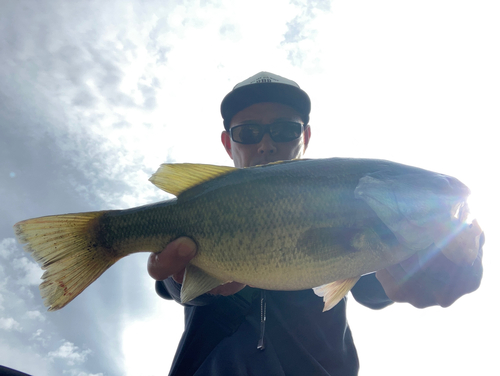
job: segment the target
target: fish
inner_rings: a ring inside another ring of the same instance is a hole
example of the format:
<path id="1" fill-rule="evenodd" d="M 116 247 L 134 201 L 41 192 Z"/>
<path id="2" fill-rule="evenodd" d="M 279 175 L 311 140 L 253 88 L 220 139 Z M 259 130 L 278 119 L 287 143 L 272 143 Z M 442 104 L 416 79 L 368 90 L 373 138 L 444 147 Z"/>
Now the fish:
<path id="1" fill-rule="evenodd" d="M 45 271 L 40 286 L 41 295 L 50 312 L 64 307 L 121 258 L 136 252 L 161 252 L 169 242 L 184 236 L 192 238 L 197 246 L 197 252 L 186 268 L 181 290 L 181 302 L 186 303 L 222 284 L 234 281 L 266 290 L 303 290 L 312 288 L 324 301 L 324 311 L 333 308 L 363 275 L 383 269 L 403 261 L 415 253 L 433 247 L 458 264 L 473 264 L 479 250 L 482 231 L 476 219 L 471 220 L 467 200 L 471 190 L 454 177 L 386 160 L 349 158 L 328 158 L 285 161 L 247 168 L 185 163 L 162 164 L 149 180 L 157 187 L 177 197 L 171 199 L 134 208 L 46 216 L 22 221 L 13 225 L 17 239 Z"/>

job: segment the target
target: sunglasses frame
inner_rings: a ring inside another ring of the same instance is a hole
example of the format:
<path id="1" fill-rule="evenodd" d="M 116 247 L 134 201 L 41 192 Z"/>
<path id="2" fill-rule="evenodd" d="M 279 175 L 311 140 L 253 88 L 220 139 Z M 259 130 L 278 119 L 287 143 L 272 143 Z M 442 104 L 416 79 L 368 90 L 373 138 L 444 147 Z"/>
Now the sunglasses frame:
<path id="1" fill-rule="evenodd" d="M 281 121 L 277 121 L 273 123 L 269 124 L 249 123 L 241 124 L 236 126 L 229 129 L 229 133 L 232 140 L 238 144 L 249 145 L 253 145 L 257 144 L 262 141 L 262 139 L 267 132 L 273 141 L 279 143 L 291 142 L 299 138 L 302 134 L 304 130 L 304 124 L 294 121 L 287 121 L 283 120 Z M 297 137 L 290 140 L 284 141 L 279 141 L 274 139 L 271 132 L 271 127 L 275 125 L 282 123 L 287 123 L 289 124 L 300 125 L 300 132 Z M 250 143 L 241 142 L 234 139 L 233 130 L 239 128 L 246 126 L 257 126 L 264 130 L 262 131 L 260 138 L 256 142 Z"/>

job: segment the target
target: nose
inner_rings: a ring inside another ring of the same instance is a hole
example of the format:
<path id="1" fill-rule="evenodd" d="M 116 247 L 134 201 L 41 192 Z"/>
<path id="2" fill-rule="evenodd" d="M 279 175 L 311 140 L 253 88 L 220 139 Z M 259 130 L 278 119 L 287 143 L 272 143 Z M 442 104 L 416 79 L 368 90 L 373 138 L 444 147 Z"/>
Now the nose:
<path id="1" fill-rule="evenodd" d="M 269 134 L 270 133 L 265 133 L 259 145 L 258 149 L 258 153 L 261 154 L 274 154 L 277 150 L 274 142 L 271 138 Z"/>

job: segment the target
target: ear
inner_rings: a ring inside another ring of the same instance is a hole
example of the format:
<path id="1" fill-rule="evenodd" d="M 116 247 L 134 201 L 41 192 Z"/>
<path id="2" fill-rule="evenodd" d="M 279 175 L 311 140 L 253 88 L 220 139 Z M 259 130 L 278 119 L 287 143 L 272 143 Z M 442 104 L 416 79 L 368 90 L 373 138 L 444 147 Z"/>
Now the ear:
<path id="1" fill-rule="evenodd" d="M 221 135 L 221 140 L 224 147 L 231 159 L 233 159 L 232 152 L 231 140 L 229 132 L 225 131 L 223 131 Z"/>
<path id="2" fill-rule="evenodd" d="M 308 125 L 307 125 L 304 130 L 304 153 L 307 148 L 310 140 L 311 134 L 311 127 Z"/>

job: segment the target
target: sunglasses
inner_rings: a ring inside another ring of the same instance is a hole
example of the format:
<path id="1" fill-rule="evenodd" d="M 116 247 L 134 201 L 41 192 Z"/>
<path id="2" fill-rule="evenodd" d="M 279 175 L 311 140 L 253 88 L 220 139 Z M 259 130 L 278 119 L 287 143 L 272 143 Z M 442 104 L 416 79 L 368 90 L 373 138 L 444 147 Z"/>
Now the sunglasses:
<path id="1" fill-rule="evenodd" d="M 251 123 L 239 125 L 229 129 L 229 132 L 231 137 L 234 142 L 242 144 L 256 144 L 260 142 L 265 134 L 268 133 L 273 141 L 279 143 L 292 141 L 297 139 L 302 135 L 303 126 L 301 123 L 289 121 L 279 121 L 274 123 L 264 125 Z"/>

